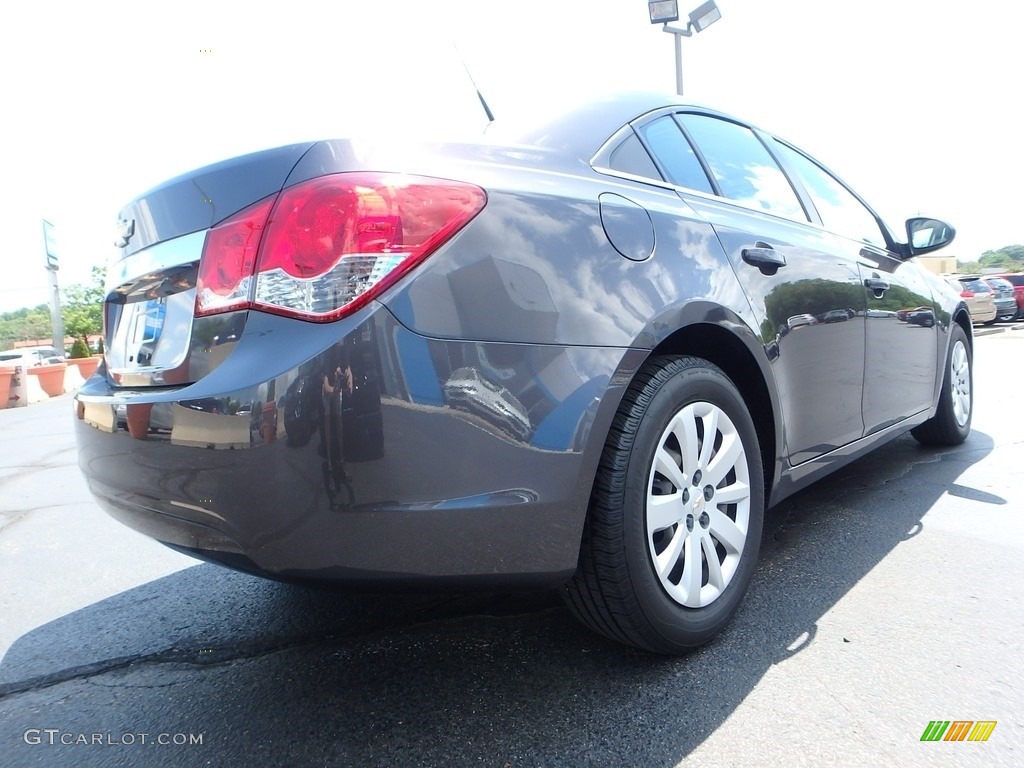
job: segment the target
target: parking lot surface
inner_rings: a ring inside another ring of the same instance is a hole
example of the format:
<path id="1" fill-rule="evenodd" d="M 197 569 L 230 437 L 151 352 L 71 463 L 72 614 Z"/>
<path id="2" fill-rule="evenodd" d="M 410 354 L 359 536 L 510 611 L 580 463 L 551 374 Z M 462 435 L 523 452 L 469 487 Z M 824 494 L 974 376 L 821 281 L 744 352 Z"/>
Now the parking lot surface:
<path id="1" fill-rule="evenodd" d="M 798 766 L 837 765 L 1018 766 L 1024 763 L 1024 619 L 1024 437 L 1018 405 L 1024 374 L 1024 331 L 1010 331 L 977 338 L 974 432 L 965 445 L 949 450 L 923 450 L 909 435 L 898 439 L 769 512 L 758 572 L 737 619 L 715 642 L 682 659 L 657 658 L 612 644 L 576 625 L 555 594 L 361 595 L 272 583 L 185 558 L 115 523 L 94 505 L 77 470 L 70 396 L 0 413 L 0 764 L 7 766 L 553 766 Z M 926 727 L 933 721 L 996 721 L 985 742 L 921 742 Z"/>

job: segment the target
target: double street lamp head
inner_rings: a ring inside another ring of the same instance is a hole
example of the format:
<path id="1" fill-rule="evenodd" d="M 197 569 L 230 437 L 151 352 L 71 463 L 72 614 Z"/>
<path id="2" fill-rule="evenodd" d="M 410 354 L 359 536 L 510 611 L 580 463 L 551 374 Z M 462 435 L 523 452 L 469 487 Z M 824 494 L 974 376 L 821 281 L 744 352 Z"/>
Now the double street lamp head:
<path id="1" fill-rule="evenodd" d="M 688 36 L 693 30 L 699 33 L 721 18 L 721 13 L 714 0 L 708 0 L 688 15 L 688 24 L 685 32 L 679 29 L 676 33 Z M 651 24 L 665 24 L 679 20 L 678 0 L 649 0 L 648 4 L 649 9 Z"/>
<path id="2" fill-rule="evenodd" d="M 673 34 L 675 42 L 676 74 L 676 90 L 679 95 L 683 94 L 682 62 L 681 41 L 683 37 L 691 37 L 695 30 L 698 34 L 721 18 L 721 13 L 714 0 L 708 0 L 688 14 L 688 23 L 685 29 L 669 26 L 669 22 L 678 21 L 678 0 L 648 0 L 651 24 L 663 24 L 663 31 Z"/>

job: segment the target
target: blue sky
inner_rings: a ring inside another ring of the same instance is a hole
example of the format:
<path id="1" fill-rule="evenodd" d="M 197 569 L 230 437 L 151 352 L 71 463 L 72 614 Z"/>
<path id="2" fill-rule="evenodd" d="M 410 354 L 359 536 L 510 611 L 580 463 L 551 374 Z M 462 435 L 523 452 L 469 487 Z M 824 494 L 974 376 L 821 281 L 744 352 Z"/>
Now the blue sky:
<path id="1" fill-rule="evenodd" d="M 396 136 L 478 130 L 485 122 L 454 45 L 498 116 L 558 109 L 566 94 L 636 89 L 674 91 L 673 39 L 648 22 L 646 0 L 565 0 L 335 2 L 237 0 L 156 2 L 40 0 L 8 12 L 0 37 L 4 126 L 0 155 L 6 183 L 0 193 L 7 244 L 7 279 L 0 284 L 0 311 L 46 301 L 40 219 L 55 223 L 64 283 L 87 281 L 90 268 L 110 254 L 116 211 L 135 194 L 191 168 L 256 149 L 300 140 L 387 131 Z M 902 218 L 921 212 L 948 218 L 960 231 L 951 252 L 965 259 L 1006 244 L 1024 242 L 1020 184 L 1024 170 L 1016 113 L 1024 80 L 1017 39 L 1024 13 L 1018 4 L 981 0 L 969 4 L 932 0 L 771 0 L 719 0 L 722 21 L 683 42 L 686 98 L 742 116 L 793 141 L 832 167 L 899 229 Z M 700 1 L 679 4 L 683 14 Z"/>

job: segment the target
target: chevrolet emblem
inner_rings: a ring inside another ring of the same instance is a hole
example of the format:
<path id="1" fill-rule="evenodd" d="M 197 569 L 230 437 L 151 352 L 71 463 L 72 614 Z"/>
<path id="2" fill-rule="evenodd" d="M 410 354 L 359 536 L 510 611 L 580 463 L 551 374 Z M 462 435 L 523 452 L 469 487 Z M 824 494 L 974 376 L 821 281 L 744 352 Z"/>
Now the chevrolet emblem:
<path id="1" fill-rule="evenodd" d="M 135 229 L 135 219 L 122 219 L 118 221 L 117 234 L 118 236 L 114 244 L 117 247 L 122 248 L 126 247 L 130 239 L 134 235 Z"/>

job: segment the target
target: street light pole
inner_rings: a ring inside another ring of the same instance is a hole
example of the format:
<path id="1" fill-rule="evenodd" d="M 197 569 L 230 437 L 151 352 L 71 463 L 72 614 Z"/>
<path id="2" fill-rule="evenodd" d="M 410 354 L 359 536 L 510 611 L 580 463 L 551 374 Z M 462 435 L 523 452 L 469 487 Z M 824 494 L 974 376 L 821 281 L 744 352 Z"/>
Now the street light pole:
<path id="1" fill-rule="evenodd" d="M 688 23 L 685 29 L 669 26 L 669 22 L 679 20 L 677 0 L 648 0 L 651 24 L 662 23 L 664 32 L 674 35 L 676 74 L 676 90 L 678 95 L 683 96 L 682 45 L 682 37 L 691 37 L 694 31 L 699 33 L 721 18 L 721 13 L 714 0 L 708 0 L 688 15 Z"/>
<path id="2" fill-rule="evenodd" d="M 676 91 L 679 96 L 683 96 L 683 74 L 682 51 L 682 34 L 677 31 L 674 35 L 675 60 L 676 76 Z M 664 31 L 671 31 L 666 23 L 663 28 Z"/>
<path id="3" fill-rule="evenodd" d="M 666 25 L 662 28 L 662 32 L 667 32 L 676 38 L 676 93 L 683 96 L 683 37 L 690 37 L 693 33 L 687 28 L 684 30 L 679 30 Z"/>

